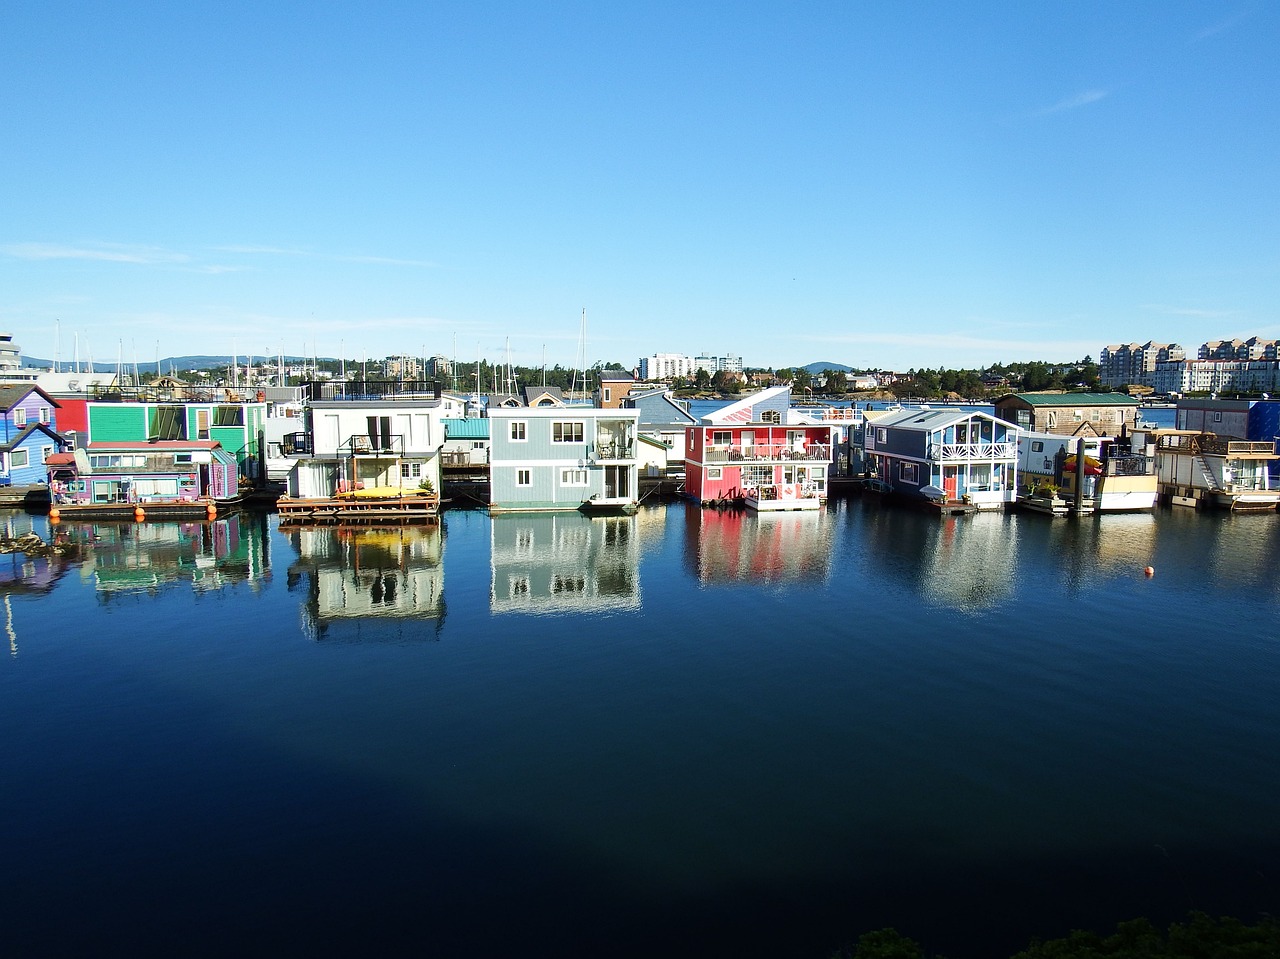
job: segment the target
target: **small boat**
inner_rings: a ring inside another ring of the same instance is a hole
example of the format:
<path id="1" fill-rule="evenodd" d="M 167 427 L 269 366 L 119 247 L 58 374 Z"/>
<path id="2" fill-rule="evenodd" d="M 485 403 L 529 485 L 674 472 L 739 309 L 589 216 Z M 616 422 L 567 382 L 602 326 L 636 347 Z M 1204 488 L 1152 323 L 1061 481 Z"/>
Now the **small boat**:
<path id="1" fill-rule="evenodd" d="M 605 497 L 595 493 L 578 507 L 581 512 L 591 515 L 628 515 L 637 512 L 638 506 L 636 501 L 628 497 Z"/>

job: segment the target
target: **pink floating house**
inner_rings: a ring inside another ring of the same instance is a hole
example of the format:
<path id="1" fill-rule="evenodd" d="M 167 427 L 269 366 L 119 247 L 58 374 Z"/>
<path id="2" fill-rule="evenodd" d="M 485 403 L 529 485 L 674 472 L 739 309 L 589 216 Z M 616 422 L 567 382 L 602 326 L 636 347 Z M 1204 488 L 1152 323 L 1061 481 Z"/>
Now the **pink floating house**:
<path id="1" fill-rule="evenodd" d="M 757 511 L 818 509 L 827 496 L 827 478 L 833 451 L 833 438 L 836 426 L 801 415 L 791 408 L 789 386 L 763 390 L 703 418 L 698 425 L 686 428 L 686 492 L 700 503 L 740 502 Z"/>

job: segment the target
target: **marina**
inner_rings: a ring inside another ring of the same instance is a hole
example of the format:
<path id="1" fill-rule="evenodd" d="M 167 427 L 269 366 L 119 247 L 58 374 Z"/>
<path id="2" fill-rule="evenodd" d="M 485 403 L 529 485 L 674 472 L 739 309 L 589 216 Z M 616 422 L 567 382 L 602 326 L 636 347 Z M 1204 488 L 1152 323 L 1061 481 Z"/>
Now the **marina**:
<path id="1" fill-rule="evenodd" d="M 1280 594 L 1280 517 L 1170 508 L 1053 521 L 997 511 L 942 517 L 850 498 L 804 512 L 716 511 L 679 501 L 612 516 L 443 510 L 437 523 L 309 525 L 244 510 L 190 522 L 59 522 L 10 510 L 5 521 L 12 543 L 45 543 L 0 564 L 7 651 L 0 659 L 0 768 L 7 810 L 6 850 L 22 873 L 0 902 L 8 949 L 43 955 L 87 954 L 106 938 L 141 953 L 284 951 L 470 954 L 824 956 L 864 931 L 891 925 L 953 959 L 1008 955 L 1029 941 L 1146 915 L 1158 923 L 1184 918 L 1189 905 L 1250 920 L 1277 899 L 1269 868 L 1280 853 L 1276 816 L 1280 656 L 1271 628 Z M 1084 610 L 1099 628 L 1066 629 Z"/>

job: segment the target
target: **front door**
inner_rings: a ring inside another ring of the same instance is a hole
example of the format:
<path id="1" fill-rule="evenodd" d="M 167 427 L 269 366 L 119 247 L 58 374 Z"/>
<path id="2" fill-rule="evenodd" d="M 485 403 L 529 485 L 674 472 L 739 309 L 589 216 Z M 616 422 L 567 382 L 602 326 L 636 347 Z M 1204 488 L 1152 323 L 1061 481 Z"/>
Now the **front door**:
<path id="1" fill-rule="evenodd" d="M 957 476 L 958 468 L 953 466 L 948 467 L 944 467 L 943 476 L 943 488 L 949 501 L 958 499 L 957 492 Z"/>
<path id="2" fill-rule="evenodd" d="M 605 498 L 629 498 L 629 467 L 617 466 L 605 466 Z"/>

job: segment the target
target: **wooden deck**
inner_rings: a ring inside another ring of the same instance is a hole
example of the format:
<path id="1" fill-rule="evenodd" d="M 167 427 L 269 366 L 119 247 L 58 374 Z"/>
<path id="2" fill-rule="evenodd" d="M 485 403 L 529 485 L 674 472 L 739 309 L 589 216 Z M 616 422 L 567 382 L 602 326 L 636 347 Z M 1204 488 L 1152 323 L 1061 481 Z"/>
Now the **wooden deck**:
<path id="1" fill-rule="evenodd" d="M 281 525 L 405 523 L 429 523 L 438 521 L 440 501 L 438 496 L 415 493 L 401 496 L 379 497 L 359 497 L 348 495 L 324 498 L 304 498 L 280 497 L 276 503 Z"/>

